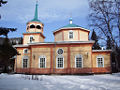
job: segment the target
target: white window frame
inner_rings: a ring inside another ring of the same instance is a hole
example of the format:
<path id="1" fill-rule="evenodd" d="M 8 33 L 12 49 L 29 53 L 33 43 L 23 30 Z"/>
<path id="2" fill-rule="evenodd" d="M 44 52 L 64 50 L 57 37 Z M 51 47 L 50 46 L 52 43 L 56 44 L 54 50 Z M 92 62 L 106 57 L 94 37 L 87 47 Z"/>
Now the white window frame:
<path id="1" fill-rule="evenodd" d="M 46 68 L 46 56 L 45 55 L 41 55 L 39 58 L 39 63 L 38 67 L 41 68 Z M 45 58 L 45 67 L 40 67 L 40 58 Z"/>
<path id="2" fill-rule="evenodd" d="M 64 56 L 60 55 L 58 57 L 57 55 L 56 62 L 56 68 L 59 69 L 64 69 Z M 58 58 L 63 58 L 63 67 L 58 67 Z"/>
<path id="3" fill-rule="evenodd" d="M 69 39 L 74 39 L 74 33 L 72 30 L 70 30 L 68 36 Z M 73 38 L 70 38 L 70 34 L 72 31 L 73 35 L 72 33 L 73 37 Z"/>
<path id="4" fill-rule="evenodd" d="M 104 67 L 104 57 L 102 55 L 98 55 L 96 58 L 96 67 L 100 68 Z M 98 66 L 98 58 L 102 58 L 103 64 L 103 66 L 101 67 Z"/>
<path id="5" fill-rule="evenodd" d="M 75 56 L 75 68 L 83 68 L 83 58 L 81 54 L 79 54 Z M 76 63 L 76 59 L 77 57 L 81 57 L 82 61 L 81 59 L 82 64 L 81 67 L 77 67 Z"/>
<path id="6" fill-rule="evenodd" d="M 28 56 L 23 56 L 22 61 L 22 68 L 26 69 L 23 67 L 23 59 L 28 59 L 27 66 L 26 68 L 29 68 L 29 60 Z"/>
<path id="7" fill-rule="evenodd" d="M 23 53 L 26 54 L 28 53 L 28 49 L 23 49 Z M 27 53 L 25 53 L 25 50 L 27 50 Z"/>
<path id="8" fill-rule="evenodd" d="M 34 40 L 34 36 L 32 35 L 30 35 L 29 38 L 29 43 L 33 43 L 35 41 L 30 42 L 30 38 L 33 37 Z"/>

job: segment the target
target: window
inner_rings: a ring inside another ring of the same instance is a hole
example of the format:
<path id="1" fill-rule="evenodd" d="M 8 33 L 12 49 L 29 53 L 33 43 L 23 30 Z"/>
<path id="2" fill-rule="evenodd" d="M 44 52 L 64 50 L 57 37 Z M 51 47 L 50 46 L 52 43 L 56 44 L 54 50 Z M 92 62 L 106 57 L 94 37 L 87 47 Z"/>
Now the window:
<path id="1" fill-rule="evenodd" d="M 28 60 L 29 59 L 25 58 L 23 60 L 23 68 L 27 68 L 28 66 Z"/>
<path id="2" fill-rule="evenodd" d="M 34 37 L 32 36 L 30 36 L 29 41 L 30 39 L 30 43 L 32 43 L 34 41 Z"/>
<path id="3" fill-rule="evenodd" d="M 73 39 L 73 31 L 69 31 L 69 39 Z"/>
<path id="4" fill-rule="evenodd" d="M 29 26 L 27 26 L 27 31 L 29 28 Z"/>
<path id="5" fill-rule="evenodd" d="M 78 68 L 82 68 L 82 56 L 80 55 L 76 55 L 75 58 L 75 67 Z"/>
<path id="6" fill-rule="evenodd" d="M 24 49 L 23 52 L 23 53 L 27 54 L 25 53 L 28 53 L 28 49 Z"/>
<path id="7" fill-rule="evenodd" d="M 40 56 L 40 60 L 39 67 L 42 68 L 46 68 L 46 57 L 44 56 Z"/>
<path id="8" fill-rule="evenodd" d="M 56 64 L 58 65 L 56 65 L 58 69 L 59 68 L 64 68 L 64 60 L 63 56 L 58 56 L 57 59 L 56 63 L 57 62 Z"/>
<path id="9" fill-rule="evenodd" d="M 97 67 L 104 67 L 104 60 L 103 56 L 97 56 Z"/>
<path id="10" fill-rule="evenodd" d="M 58 49 L 57 52 L 59 55 L 63 54 L 63 49 Z"/>
<path id="11" fill-rule="evenodd" d="M 41 26 L 39 25 L 36 26 L 37 29 L 41 29 Z"/>
<path id="12" fill-rule="evenodd" d="M 30 25 L 30 28 L 35 28 L 35 25 L 31 24 L 33 25 Z"/>

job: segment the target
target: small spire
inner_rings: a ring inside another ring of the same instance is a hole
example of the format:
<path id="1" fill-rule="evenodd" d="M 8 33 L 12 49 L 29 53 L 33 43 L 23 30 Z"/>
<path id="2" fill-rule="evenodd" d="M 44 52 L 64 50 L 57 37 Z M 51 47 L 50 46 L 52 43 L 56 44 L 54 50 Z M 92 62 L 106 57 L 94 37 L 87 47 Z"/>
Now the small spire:
<path id="1" fill-rule="evenodd" d="M 36 20 L 38 20 L 38 0 L 36 1 L 36 5 L 34 18 Z"/>
<path id="2" fill-rule="evenodd" d="M 70 18 L 69 21 L 70 24 L 72 24 L 72 18 Z"/>

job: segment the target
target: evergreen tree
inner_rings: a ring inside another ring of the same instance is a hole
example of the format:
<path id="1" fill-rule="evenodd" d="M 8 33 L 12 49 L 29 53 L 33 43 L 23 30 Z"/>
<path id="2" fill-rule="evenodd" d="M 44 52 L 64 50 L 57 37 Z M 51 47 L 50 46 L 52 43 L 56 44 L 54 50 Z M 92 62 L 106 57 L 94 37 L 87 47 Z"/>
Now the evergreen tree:
<path id="1" fill-rule="evenodd" d="M 112 45 L 110 37 L 108 35 L 106 43 L 106 49 L 112 49 Z"/>
<path id="2" fill-rule="evenodd" d="M 8 37 L 8 33 L 11 32 L 16 31 L 16 29 L 14 28 L 7 28 L 3 27 L 5 28 L 1 27 L 0 28 L 0 36 L 3 35 L 6 37 L 1 39 L 3 39 L 3 41 L 0 40 L 0 65 L 4 66 L 4 72 L 7 72 L 7 69 L 11 62 L 11 58 L 19 53 L 17 51 L 14 47 L 13 48 L 10 42 Z M 6 1 L 0 0 L 0 6 L 1 8 L 2 4 L 6 4 L 8 2 Z M 1 19 L 1 15 L 0 17 Z"/>
<path id="3" fill-rule="evenodd" d="M 10 60 L 12 59 L 11 58 L 16 55 L 18 54 L 17 50 L 13 47 L 9 40 L 8 35 L 8 34 L 11 30 L 12 32 L 17 30 L 13 28 L 1 28 L 0 26 L 0 35 L 4 35 L 6 37 L 1 39 L 3 39 L 3 40 L 0 45 L 0 65 L 4 66 L 4 72 L 8 72 L 7 69 L 11 62 L 14 62 Z"/>
<path id="4" fill-rule="evenodd" d="M 92 48 L 94 50 L 99 49 L 97 50 L 101 49 L 98 42 L 98 36 L 97 36 L 95 31 L 93 30 L 92 34 L 91 39 L 95 41 L 95 42 Z"/>
<path id="5" fill-rule="evenodd" d="M 17 55 L 17 50 L 13 47 L 12 47 L 11 43 L 10 43 L 8 38 L 4 38 L 4 40 L 2 44 L 1 46 L 0 44 L 0 65 L 4 66 L 4 72 L 7 72 L 7 69 L 11 62 L 11 58 L 16 55 Z"/>

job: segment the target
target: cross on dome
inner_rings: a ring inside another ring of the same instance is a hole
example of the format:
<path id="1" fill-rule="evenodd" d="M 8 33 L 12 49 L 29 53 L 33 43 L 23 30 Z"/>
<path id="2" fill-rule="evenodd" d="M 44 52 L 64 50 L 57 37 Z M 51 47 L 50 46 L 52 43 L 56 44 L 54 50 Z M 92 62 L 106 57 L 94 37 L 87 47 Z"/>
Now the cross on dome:
<path id="1" fill-rule="evenodd" d="M 69 21 L 70 24 L 72 24 L 72 18 L 70 18 Z"/>

